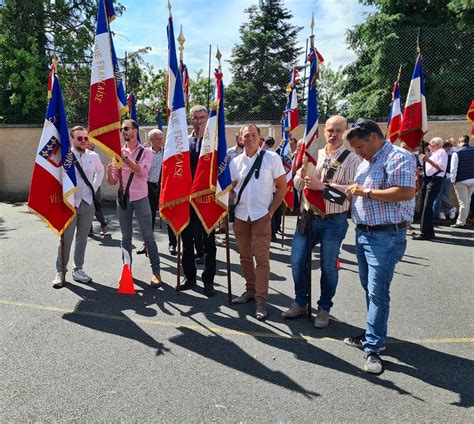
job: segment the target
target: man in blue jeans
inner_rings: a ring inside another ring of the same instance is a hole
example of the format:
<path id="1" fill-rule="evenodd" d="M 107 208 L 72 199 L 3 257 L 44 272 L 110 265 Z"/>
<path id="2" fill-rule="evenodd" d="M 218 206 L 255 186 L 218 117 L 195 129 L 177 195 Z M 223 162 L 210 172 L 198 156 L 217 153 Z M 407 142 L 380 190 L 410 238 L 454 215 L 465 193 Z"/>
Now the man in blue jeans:
<path id="1" fill-rule="evenodd" d="M 307 283 L 308 243 L 310 242 L 312 250 L 316 244 L 320 244 L 321 271 L 320 286 L 321 293 L 318 303 L 318 309 L 314 324 L 315 328 L 326 328 L 329 323 L 329 313 L 333 304 L 332 300 L 335 294 L 339 275 L 337 264 L 340 248 L 348 228 L 347 213 L 351 203 L 346 199 L 342 205 L 325 200 L 325 212 L 324 216 L 316 211 L 311 223 L 312 228 L 310 241 L 306 232 L 301 233 L 297 228 L 292 243 L 291 259 L 292 271 L 295 288 L 295 301 L 290 308 L 282 313 L 283 318 L 292 318 L 302 315 L 306 315 L 308 311 L 308 287 Z M 324 133 L 327 143 L 325 147 L 319 150 L 316 167 L 309 163 L 304 176 L 303 167 L 299 169 L 294 179 L 294 186 L 296 190 L 301 191 L 305 188 L 312 190 L 321 190 L 325 188 L 325 183 L 343 192 L 354 182 L 355 173 L 360 161 L 356 155 L 345 148 L 343 144 L 343 135 L 347 128 L 347 120 L 341 116 L 332 116 L 325 124 Z M 301 205 L 302 214 L 307 218 L 309 209 L 314 209 L 303 191 Z"/>
<path id="2" fill-rule="evenodd" d="M 352 211 L 352 218 L 356 226 L 356 249 L 361 285 L 365 291 L 368 312 L 366 330 L 364 334 L 343 340 L 346 344 L 365 349 L 365 371 L 375 374 L 383 373 L 383 363 L 378 353 L 384 349 L 389 313 L 390 298 L 389 291 L 396 264 L 401 260 L 406 248 L 406 228 L 413 219 L 415 202 L 416 164 L 411 154 L 385 140 L 382 131 L 373 120 L 359 119 L 348 132 L 346 137 L 352 147 L 364 160 L 358 168 L 355 183 L 346 191 L 353 196 Z"/>

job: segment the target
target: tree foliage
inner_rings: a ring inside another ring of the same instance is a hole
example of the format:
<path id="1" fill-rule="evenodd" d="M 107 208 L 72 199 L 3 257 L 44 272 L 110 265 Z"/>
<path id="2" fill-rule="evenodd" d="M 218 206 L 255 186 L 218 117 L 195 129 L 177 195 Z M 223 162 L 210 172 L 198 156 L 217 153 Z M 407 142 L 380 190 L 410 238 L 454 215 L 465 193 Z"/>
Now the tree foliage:
<path id="1" fill-rule="evenodd" d="M 424 62 L 425 83 L 428 111 L 430 115 L 464 114 L 472 95 L 474 59 L 473 43 L 474 35 L 474 19 L 472 2 L 464 0 L 364 0 L 363 4 L 376 6 L 378 10 L 369 16 L 365 22 L 356 26 L 348 32 L 347 41 L 357 55 L 357 60 L 346 68 L 344 72 L 347 78 L 344 87 L 344 93 L 348 96 L 350 117 L 386 117 L 389 108 L 391 87 L 397 76 L 400 65 L 402 65 L 401 83 L 402 101 L 407 92 L 416 57 L 416 40 L 419 33 L 421 50 Z"/>
<path id="2" fill-rule="evenodd" d="M 297 36 L 301 28 L 295 27 L 289 22 L 292 17 L 291 13 L 284 7 L 282 0 L 260 0 L 258 6 L 252 6 L 246 10 L 250 20 L 241 25 L 240 30 L 241 43 L 233 48 L 230 61 L 233 78 L 226 93 L 228 120 L 280 120 L 285 103 L 285 90 L 288 80 L 290 66 L 296 63 L 297 56 L 302 52 L 296 46 Z"/>

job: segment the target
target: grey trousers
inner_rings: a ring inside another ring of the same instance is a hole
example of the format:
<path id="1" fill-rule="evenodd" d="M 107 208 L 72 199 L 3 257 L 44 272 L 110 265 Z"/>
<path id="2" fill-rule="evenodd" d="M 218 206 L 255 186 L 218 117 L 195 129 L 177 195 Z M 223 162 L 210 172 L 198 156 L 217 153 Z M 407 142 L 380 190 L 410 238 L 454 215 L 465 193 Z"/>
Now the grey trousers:
<path id="1" fill-rule="evenodd" d="M 155 241 L 152 226 L 152 216 L 148 197 L 135 201 L 128 201 L 127 207 L 124 211 L 117 202 L 117 213 L 120 225 L 122 236 L 122 246 L 129 254 L 132 259 L 133 214 L 135 211 L 135 215 L 138 221 L 144 242 L 146 246 L 148 255 L 153 273 L 160 273 L 160 262 L 157 245 Z"/>
<path id="2" fill-rule="evenodd" d="M 81 270 L 83 266 L 85 253 L 89 231 L 94 217 L 95 211 L 94 203 L 90 205 L 83 201 L 82 201 L 76 211 L 76 215 L 64 233 L 64 258 L 65 266 L 66 268 L 68 263 L 73 239 L 75 234 L 74 265 L 73 271 Z M 62 272 L 62 264 L 61 245 L 59 245 L 56 263 L 56 272 Z"/>

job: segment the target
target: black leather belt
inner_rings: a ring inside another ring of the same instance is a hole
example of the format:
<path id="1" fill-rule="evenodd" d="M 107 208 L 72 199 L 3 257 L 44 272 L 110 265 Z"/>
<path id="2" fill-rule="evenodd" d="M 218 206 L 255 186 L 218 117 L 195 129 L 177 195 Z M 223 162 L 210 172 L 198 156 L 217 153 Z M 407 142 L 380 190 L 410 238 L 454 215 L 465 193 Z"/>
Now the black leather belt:
<path id="1" fill-rule="evenodd" d="M 313 216 L 320 219 L 324 219 L 330 217 L 341 215 L 346 215 L 347 217 L 348 211 L 345 211 L 340 213 L 327 214 L 326 213 L 324 217 L 319 215 L 315 212 L 313 212 Z M 303 218 L 304 217 L 310 212 L 306 210 L 305 209 L 302 213 Z"/>
<path id="2" fill-rule="evenodd" d="M 397 232 L 399 231 L 407 228 L 407 222 L 401 222 L 403 223 L 393 224 L 387 224 L 370 226 L 362 224 L 357 224 L 356 227 L 361 230 L 363 231 L 370 232 L 385 231 L 390 232 Z"/>

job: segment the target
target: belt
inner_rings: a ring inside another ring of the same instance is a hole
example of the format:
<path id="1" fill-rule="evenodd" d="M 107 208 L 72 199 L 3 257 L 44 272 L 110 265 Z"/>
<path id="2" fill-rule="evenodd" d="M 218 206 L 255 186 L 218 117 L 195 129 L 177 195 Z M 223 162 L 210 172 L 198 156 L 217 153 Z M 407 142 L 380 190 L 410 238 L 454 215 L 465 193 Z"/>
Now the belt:
<path id="1" fill-rule="evenodd" d="M 387 224 L 370 226 L 362 224 L 358 224 L 356 225 L 357 229 L 368 232 L 386 231 L 389 232 L 397 232 L 406 228 L 407 228 L 407 222 L 400 222 L 402 223 L 394 224 Z"/>
<path id="2" fill-rule="evenodd" d="M 313 216 L 320 219 L 324 219 L 329 217 L 333 217 L 341 215 L 347 215 L 348 213 L 348 211 L 346 211 L 339 213 L 325 214 L 324 217 L 319 215 L 315 212 L 313 210 Z M 310 211 L 305 210 L 302 212 L 302 216 L 306 216 L 309 212 Z"/>

